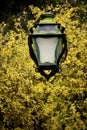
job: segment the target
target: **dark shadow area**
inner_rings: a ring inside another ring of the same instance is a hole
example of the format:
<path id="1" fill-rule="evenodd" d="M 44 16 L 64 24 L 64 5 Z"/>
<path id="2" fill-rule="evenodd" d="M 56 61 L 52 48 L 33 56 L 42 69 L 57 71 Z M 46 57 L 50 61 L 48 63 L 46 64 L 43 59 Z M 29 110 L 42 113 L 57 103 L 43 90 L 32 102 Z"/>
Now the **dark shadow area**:
<path id="1" fill-rule="evenodd" d="M 36 0 L 0 0 L 0 22 L 5 21 L 7 21 L 8 17 L 12 15 L 16 15 L 16 14 L 21 12 L 25 9 L 28 9 L 29 5 L 33 5 L 43 9 L 43 7 L 44 9 L 47 4 L 51 4 L 56 5 L 56 1 L 58 0 L 53 1 L 55 0 L 47 0 L 49 1 L 43 0 L 38 0 L 40 1 Z"/>
<path id="2" fill-rule="evenodd" d="M 22 1 L 18 0 L 10 0 L 12 1 L 8 0 L 0 0 L 0 22 L 4 21 L 7 22 L 9 17 L 13 15 L 18 15 L 16 14 L 21 13 L 25 8 L 26 10 L 31 3 L 32 5 L 32 2 L 28 2 L 31 0 L 20 0 Z"/>

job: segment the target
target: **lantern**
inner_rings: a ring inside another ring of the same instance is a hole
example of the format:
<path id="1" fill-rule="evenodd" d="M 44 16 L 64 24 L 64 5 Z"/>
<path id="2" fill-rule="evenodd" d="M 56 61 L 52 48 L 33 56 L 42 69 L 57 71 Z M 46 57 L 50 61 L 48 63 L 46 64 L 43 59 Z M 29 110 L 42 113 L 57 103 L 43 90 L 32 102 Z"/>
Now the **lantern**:
<path id="1" fill-rule="evenodd" d="M 53 17 L 55 16 L 51 13 L 47 12 L 47 13 L 41 15 L 41 19 L 40 22 L 34 25 L 35 29 L 35 30 L 30 33 L 28 38 L 28 42 L 30 54 L 31 57 L 36 64 L 38 71 L 38 72 L 42 73 L 40 74 L 44 76 L 48 79 L 47 80 L 52 76 L 56 74 L 55 73 L 59 72 L 59 65 L 61 58 L 62 60 L 63 54 L 65 54 L 64 59 L 66 58 L 67 54 L 67 47 L 66 34 L 64 34 L 64 30 L 66 29 L 59 24 L 53 22 Z M 44 71 L 47 70 L 51 70 L 51 72 L 49 74 Z"/>

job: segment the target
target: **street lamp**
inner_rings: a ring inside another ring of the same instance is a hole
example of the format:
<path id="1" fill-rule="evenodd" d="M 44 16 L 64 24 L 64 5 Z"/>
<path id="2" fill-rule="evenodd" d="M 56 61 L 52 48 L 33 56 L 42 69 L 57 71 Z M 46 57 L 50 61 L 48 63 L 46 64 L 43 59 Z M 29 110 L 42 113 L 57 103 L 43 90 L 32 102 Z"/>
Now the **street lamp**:
<path id="1" fill-rule="evenodd" d="M 41 15 L 41 19 L 39 23 L 34 25 L 35 29 L 34 32 L 31 28 L 30 30 L 31 30 L 28 38 L 28 42 L 30 54 L 31 57 L 36 64 L 38 71 L 39 73 L 40 71 L 41 75 L 45 76 L 47 79 L 48 80 L 51 76 L 55 75 L 55 73 L 59 72 L 59 64 L 61 59 L 64 58 L 64 61 L 67 55 L 67 46 L 66 35 L 64 33 L 65 28 L 63 27 L 59 24 L 53 22 L 53 17 L 55 16 L 51 13 L 47 12 L 47 13 Z M 51 72 L 49 74 L 44 70 L 51 70 Z"/>

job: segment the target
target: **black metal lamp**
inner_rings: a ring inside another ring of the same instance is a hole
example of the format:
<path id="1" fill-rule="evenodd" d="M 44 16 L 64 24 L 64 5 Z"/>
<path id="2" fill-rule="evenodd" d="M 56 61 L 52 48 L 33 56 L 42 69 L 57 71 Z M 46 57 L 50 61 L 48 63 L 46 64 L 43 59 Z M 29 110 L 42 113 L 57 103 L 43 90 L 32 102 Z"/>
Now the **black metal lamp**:
<path id="1" fill-rule="evenodd" d="M 53 14 L 48 12 L 49 13 L 42 14 L 41 17 L 41 21 L 37 24 L 34 25 L 35 29 L 35 30 L 30 33 L 28 38 L 28 42 L 30 54 L 31 57 L 36 64 L 38 71 L 38 72 L 42 73 L 40 74 L 44 76 L 48 79 L 47 80 L 52 76 L 56 74 L 55 73 L 59 72 L 59 65 L 61 58 L 62 60 L 63 54 L 65 54 L 64 59 L 64 61 L 67 55 L 67 45 L 66 34 L 64 34 L 64 30 L 66 29 L 59 24 L 54 23 L 53 20 L 54 15 Z M 51 70 L 51 72 L 49 74 L 44 71 L 47 70 Z"/>

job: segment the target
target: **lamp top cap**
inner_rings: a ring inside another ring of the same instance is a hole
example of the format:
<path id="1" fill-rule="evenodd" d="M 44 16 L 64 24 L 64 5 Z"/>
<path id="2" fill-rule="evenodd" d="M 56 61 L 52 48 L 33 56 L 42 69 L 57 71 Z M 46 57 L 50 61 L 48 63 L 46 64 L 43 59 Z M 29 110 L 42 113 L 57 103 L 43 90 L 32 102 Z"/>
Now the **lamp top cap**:
<path id="1" fill-rule="evenodd" d="M 50 12 L 47 12 L 41 15 L 42 20 L 44 18 L 48 18 L 46 17 L 50 18 L 54 18 L 54 14 Z"/>

